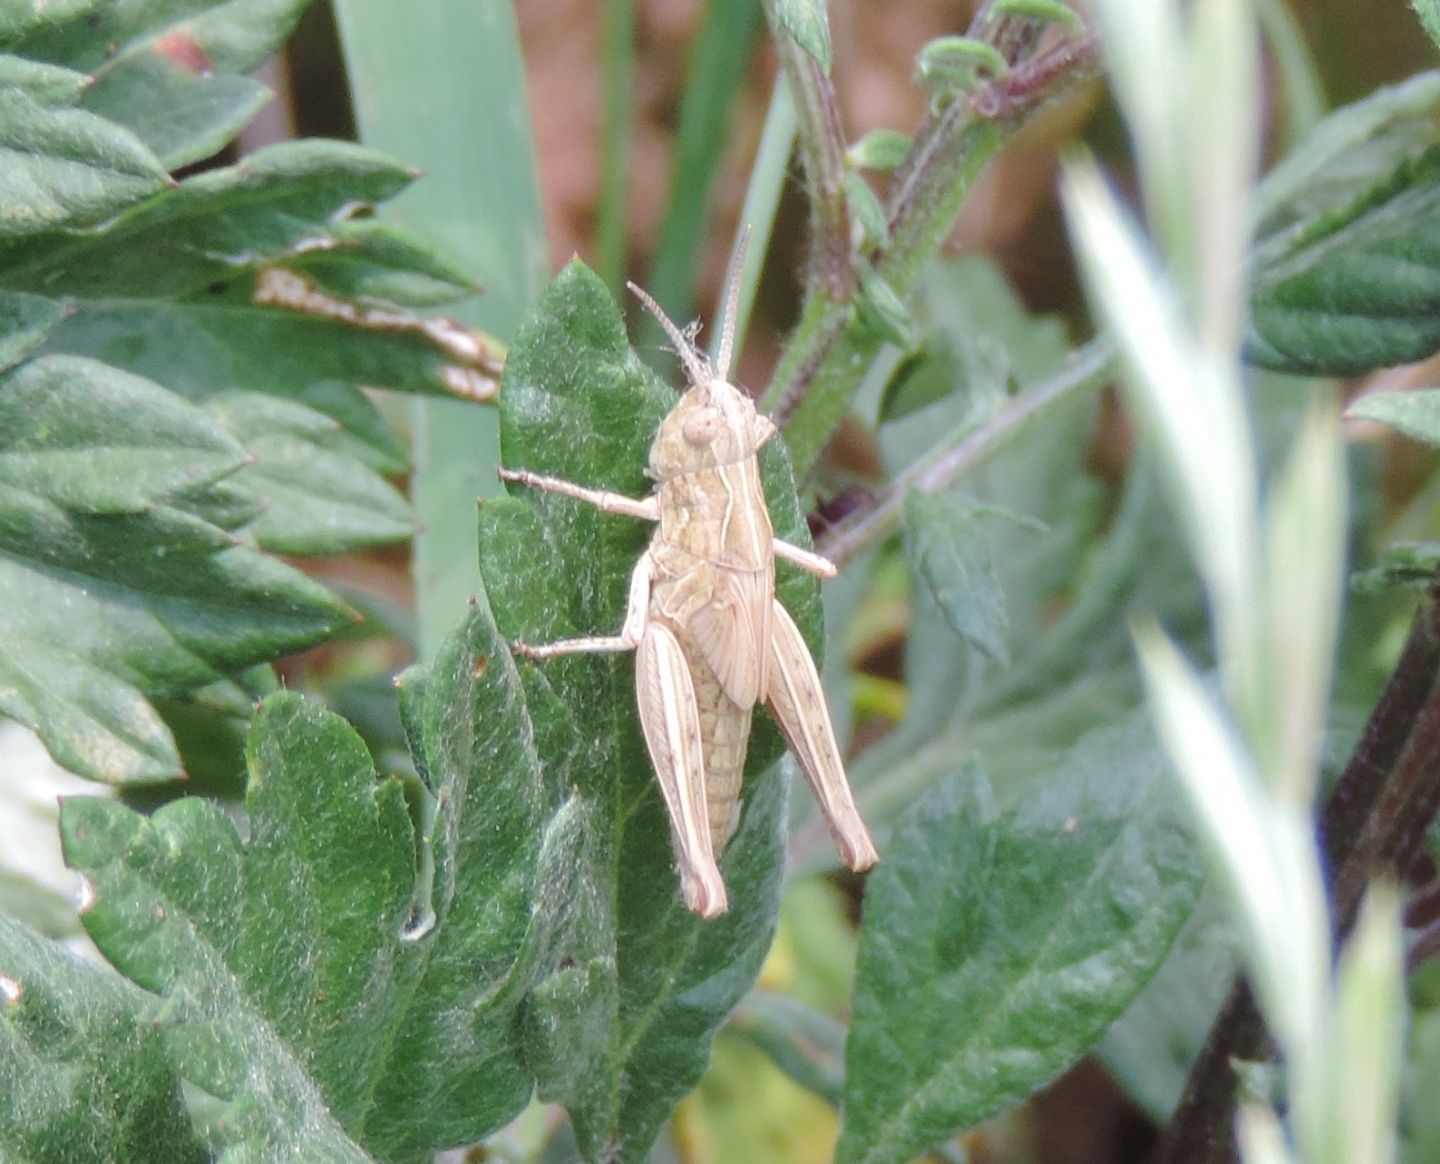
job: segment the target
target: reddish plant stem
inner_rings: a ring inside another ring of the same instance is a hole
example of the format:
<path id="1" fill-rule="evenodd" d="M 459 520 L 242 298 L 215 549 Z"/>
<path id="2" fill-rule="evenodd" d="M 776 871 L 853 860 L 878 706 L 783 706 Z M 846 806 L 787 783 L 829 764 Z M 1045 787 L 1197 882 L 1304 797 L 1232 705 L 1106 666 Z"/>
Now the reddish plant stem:
<path id="1" fill-rule="evenodd" d="M 1419 853 L 1426 831 L 1440 807 L 1440 590 L 1434 582 L 1412 624 L 1405 648 L 1347 766 L 1324 804 L 1319 823 L 1321 846 L 1330 873 L 1332 926 L 1339 943 L 1352 929 L 1366 885 L 1379 873 L 1404 874 Z M 1268 1058 L 1274 1051 L 1246 982 L 1237 979 L 1209 1034 L 1151 1164 L 1225 1164 L 1236 1159 L 1232 1125 L 1237 1083 L 1232 1061 Z"/>

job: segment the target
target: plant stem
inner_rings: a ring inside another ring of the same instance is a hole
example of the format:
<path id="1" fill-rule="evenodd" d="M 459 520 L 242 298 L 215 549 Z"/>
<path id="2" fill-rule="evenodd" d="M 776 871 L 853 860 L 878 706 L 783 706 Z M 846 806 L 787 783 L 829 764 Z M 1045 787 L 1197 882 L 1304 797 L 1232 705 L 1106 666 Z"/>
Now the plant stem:
<path id="1" fill-rule="evenodd" d="M 898 528 L 906 494 L 912 490 L 935 492 L 948 487 L 1005 447 L 1048 410 L 1083 389 L 1101 384 L 1110 370 L 1114 346 L 1103 336 L 1078 351 L 1067 368 L 1014 398 L 979 426 L 967 426 L 939 443 L 933 452 L 894 478 L 869 507 L 857 511 L 821 535 L 816 547 L 839 566 L 851 561 L 864 550 L 887 537 Z"/>
<path id="2" fill-rule="evenodd" d="M 977 177 L 1009 134 L 1041 105 L 1088 81 L 1098 71 L 1098 50 L 1088 33 L 1047 48 L 962 99 L 953 99 L 926 118 L 905 162 L 895 172 L 886 202 L 891 241 L 875 261 L 876 274 L 902 299 L 908 295 L 921 268 L 941 247 Z M 783 429 L 798 479 L 808 478 L 883 342 L 869 330 L 853 326 L 855 285 L 853 263 L 840 264 L 826 249 L 837 245 L 840 216 L 829 205 L 831 123 L 823 112 L 824 97 L 808 91 L 821 76 L 817 70 L 799 66 L 788 72 L 800 111 L 800 136 L 806 164 L 823 167 L 820 177 L 806 168 L 819 231 L 828 231 L 817 245 L 822 268 L 813 279 L 801 321 L 789 341 L 761 403 Z M 1006 32 L 1007 22 L 971 30 L 987 36 Z M 821 149 L 808 140 L 817 136 L 823 139 Z M 787 37 L 779 30 L 776 37 L 784 46 Z M 833 262 L 839 274 L 824 269 Z M 813 106 L 806 115 L 805 99 Z"/>
<path id="3" fill-rule="evenodd" d="M 1331 920 L 1338 947 L 1353 926 L 1365 888 L 1374 876 L 1386 871 L 1402 875 L 1422 849 L 1424 835 L 1440 807 L 1440 583 L 1432 583 L 1398 662 L 1352 756 L 1325 803 L 1319 825 L 1326 866 L 1331 872 Z M 1221 1164 L 1236 1158 L 1232 1131 L 1236 1084 L 1232 1061 L 1267 1057 L 1273 1051 L 1246 983 L 1237 979 L 1210 1032 L 1151 1164 Z"/>
<path id="4" fill-rule="evenodd" d="M 811 269 L 805 283 L 812 296 L 824 296 L 835 302 L 847 302 L 855 292 L 856 278 L 852 256 L 849 207 L 844 188 L 844 162 L 845 138 L 833 83 L 817 62 L 786 32 L 776 13 L 776 0 L 765 0 L 765 10 L 783 73 L 787 81 L 798 119 L 798 142 L 807 183 L 811 216 Z"/>

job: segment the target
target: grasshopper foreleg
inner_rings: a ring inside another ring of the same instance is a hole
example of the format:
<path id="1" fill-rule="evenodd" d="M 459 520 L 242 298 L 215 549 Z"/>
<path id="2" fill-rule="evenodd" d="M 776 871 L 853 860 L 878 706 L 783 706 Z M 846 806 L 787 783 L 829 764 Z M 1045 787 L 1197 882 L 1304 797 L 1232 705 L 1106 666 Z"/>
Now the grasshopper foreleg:
<path id="1" fill-rule="evenodd" d="M 659 507 L 656 497 L 637 499 L 608 491 L 590 489 L 561 479 L 536 474 L 527 470 L 502 468 L 497 471 L 501 480 L 555 493 L 588 503 L 605 512 L 629 516 L 650 521 L 659 521 Z"/>
<path id="2" fill-rule="evenodd" d="M 653 560 L 647 552 L 641 558 L 631 576 L 626 618 L 618 635 L 581 637 L 544 644 L 528 644 L 516 639 L 512 644 L 512 650 L 517 654 L 532 658 L 546 658 L 568 654 L 621 652 L 637 649 L 645 633 L 653 572 Z"/>

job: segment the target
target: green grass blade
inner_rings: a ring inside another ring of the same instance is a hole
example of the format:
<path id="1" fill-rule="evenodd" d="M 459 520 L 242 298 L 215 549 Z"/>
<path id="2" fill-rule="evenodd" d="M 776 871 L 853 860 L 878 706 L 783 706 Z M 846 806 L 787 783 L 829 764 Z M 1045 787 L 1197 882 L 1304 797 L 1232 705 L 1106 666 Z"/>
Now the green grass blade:
<path id="1" fill-rule="evenodd" d="M 528 108 L 513 9 L 508 0 L 429 0 L 422 4 L 395 4 L 387 0 L 337 0 L 336 8 L 360 131 L 366 142 L 424 170 L 426 176 L 386 207 L 387 218 L 424 233 L 488 288 L 481 300 L 457 313 L 463 321 L 508 339 L 545 279 L 546 253 Z M 478 585 L 475 497 L 497 494 L 498 433 L 495 412 L 451 401 L 427 401 L 416 406 L 413 498 L 422 531 L 416 540 L 415 557 L 419 635 L 422 655 L 430 658 Z"/>
<path id="2" fill-rule="evenodd" d="M 596 251 L 598 272 L 617 298 L 624 289 L 627 258 L 626 235 L 633 122 L 631 92 L 633 87 L 635 22 L 633 0 L 607 0 L 604 37 L 604 112 L 600 186 L 597 213 Z"/>
<path id="3" fill-rule="evenodd" d="M 772 233 L 777 208 L 789 171 L 789 162 L 797 127 L 797 117 L 788 86 L 782 76 L 775 85 L 741 213 L 740 230 L 734 245 L 738 246 L 746 226 L 751 230 L 747 252 L 740 276 L 733 349 L 737 354 L 743 351 L 750 316 Z M 721 332 L 713 329 L 709 349 L 712 358 L 717 357 Z"/>
<path id="4" fill-rule="evenodd" d="M 695 313 L 695 276 L 709 218 L 710 190 L 724 154 L 731 114 L 750 60 L 761 12 L 759 0 L 711 0 L 692 46 L 687 69 L 687 87 L 681 104 L 668 202 L 646 287 L 672 318 L 683 323 Z M 660 341 L 658 326 L 648 324 L 642 343 Z"/>

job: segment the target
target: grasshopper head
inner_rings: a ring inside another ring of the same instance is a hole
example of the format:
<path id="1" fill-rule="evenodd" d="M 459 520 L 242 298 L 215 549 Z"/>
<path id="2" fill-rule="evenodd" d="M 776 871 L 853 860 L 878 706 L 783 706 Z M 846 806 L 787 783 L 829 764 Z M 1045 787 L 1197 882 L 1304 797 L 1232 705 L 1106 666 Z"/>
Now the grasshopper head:
<path id="1" fill-rule="evenodd" d="M 650 296 L 632 283 L 630 288 L 666 331 L 685 369 L 691 385 L 662 424 L 650 451 L 649 474 L 659 482 L 709 467 L 752 458 L 776 430 L 768 419 L 758 414 L 750 397 L 728 381 L 738 296 L 738 274 L 748 238 L 748 229 L 731 264 L 717 368 L 695 347 L 691 334 L 677 328 Z"/>
<path id="2" fill-rule="evenodd" d="M 697 470 L 738 461 L 754 456 L 775 430 L 770 420 L 757 413 L 751 397 L 722 378 L 715 377 L 694 385 L 686 391 L 661 425 L 650 452 L 650 475 L 657 481 L 668 480 Z"/>

